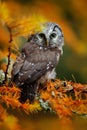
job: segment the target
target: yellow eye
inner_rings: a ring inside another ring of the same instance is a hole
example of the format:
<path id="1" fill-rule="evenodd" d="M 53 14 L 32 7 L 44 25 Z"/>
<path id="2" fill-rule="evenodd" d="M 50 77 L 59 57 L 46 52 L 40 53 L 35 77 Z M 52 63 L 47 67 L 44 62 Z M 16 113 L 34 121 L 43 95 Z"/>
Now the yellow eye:
<path id="1" fill-rule="evenodd" d="M 50 36 L 51 39 L 56 37 L 57 34 L 56 33 L 52 33 Z"/>
<path id="2" fill-rule="evenodd" d="M 45 37 L 44 33 L 40 33 L 37 35 L 41 38 L 45 38 Z"/>

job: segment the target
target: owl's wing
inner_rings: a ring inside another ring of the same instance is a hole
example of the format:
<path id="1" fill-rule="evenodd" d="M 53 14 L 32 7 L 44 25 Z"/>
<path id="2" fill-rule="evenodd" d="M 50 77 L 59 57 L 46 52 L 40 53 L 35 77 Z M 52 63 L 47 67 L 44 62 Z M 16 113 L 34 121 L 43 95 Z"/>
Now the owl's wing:
<path id="1" fill-rule="evenodd" d="M 23 53 L 27 54 L 25 58 L 22 57 L 22 53 L 17 59 L 18 59 L 15 63 L 13 67 L 12 75 L 14 83 L 15 81 L 17 85 L 22 85 L 24 83 L 31 83 L 38 79 L 39 78 L 43 75 L 48 71 L 52 70 L 52 68 L 54 68 L 57 64 L 57 58 L 55 52 L 48 51 L 50 50 L 44 52 L 42 49 L 42 51 L 37 48 L 35 49 L 34 47 L 34 51 L 31 52 L 29 56 L 28 54 L 29 52 L 29 48 L 27 52 L 27 48 L 25 49 L 24 49 Z"/>
<path id="2" fill-rule="evenodd" d="M 11 74 L 12 74 L 12 80 L 15 80 L 15 77 L 17 77 L 20 71 L 21 67 L 23 66 L 25 59 L 26 59 L 25 52 L 27 52 L 28 49 L 27 49 L 27 46 L 26 45 L 30 43 L 25 44 L 24 47 L 22 48 L 22 53 L 19 54 L 16 59 L 15 63 L 13 65 L 12 71 Z M 25 51 L 26 48 L 26 51 Z M 30 49 L 31 50 L 31 48 Z M 24 51 L 23 51 L 24 50 Z"/>
<path id="3" fill-rule="evenodd" d="M 24 58 L 23 60 L 22 55 L 21 53 L 17 58 L 15 63 L 13 64 L 12 75 L 13 76 L 19 73 L 20 69 L 22 66 L 24 62 Z"/>

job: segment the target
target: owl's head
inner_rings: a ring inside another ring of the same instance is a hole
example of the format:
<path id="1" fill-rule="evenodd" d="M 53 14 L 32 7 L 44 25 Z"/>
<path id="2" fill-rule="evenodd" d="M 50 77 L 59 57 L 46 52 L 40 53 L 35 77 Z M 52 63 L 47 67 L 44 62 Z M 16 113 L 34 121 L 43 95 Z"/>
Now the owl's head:
<path id="1" fill-rule="evenodd" d="M 60 26 L 52 22 L 48 22 L 46 23 L 45 23 L 41 25 L 43 29 L 41 30 L 43 31 L 39 32 L 33 36 L 32 40 L 37 44 L 40 46 L 44 47 L 47 48 L 45 47 L 50 48 L 56 48 L 56 47 L 60 49 L 62 49 L 62 47 L 64 43 L 64 38 L 61 28 L 59 27 Z"/>

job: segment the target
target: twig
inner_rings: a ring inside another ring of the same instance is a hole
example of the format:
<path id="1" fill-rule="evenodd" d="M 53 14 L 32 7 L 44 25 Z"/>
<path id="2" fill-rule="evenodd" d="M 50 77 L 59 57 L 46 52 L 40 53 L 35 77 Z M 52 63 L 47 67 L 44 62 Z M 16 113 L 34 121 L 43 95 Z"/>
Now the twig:
<path id="1" fill-rule="evenodd" d="M 6 67 L 5 76 L 4 84 L 5 82 L 6 84 L 8 71 L 10 65 L 10 61 L 11 53 L 11 46 L 9 46 L 8 49 L 8 63 Z M 12 40 L 13 42 L 12 37 L 11 28 L 8 27 L 9 32 L 10 36 L 9 42 L 11 45 Z"/>

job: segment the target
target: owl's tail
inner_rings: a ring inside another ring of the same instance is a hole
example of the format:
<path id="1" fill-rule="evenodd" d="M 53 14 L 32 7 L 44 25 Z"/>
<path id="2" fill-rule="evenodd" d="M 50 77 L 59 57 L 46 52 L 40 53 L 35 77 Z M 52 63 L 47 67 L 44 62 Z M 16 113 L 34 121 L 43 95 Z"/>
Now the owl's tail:
<path id="1" fill-rule="evenodd" d="M 21 91 L 21 95 L 19 100 L 21 101 L 19 102 L 23 102 L 22 103 L 26 101 L 28 98 L 31 104 L 32 102 L 33 104 L 37 90 L 37 84 L 35 80 L 34 82 L 29 84 L 25 84 L 21 86 L 20 85 Z"/>

